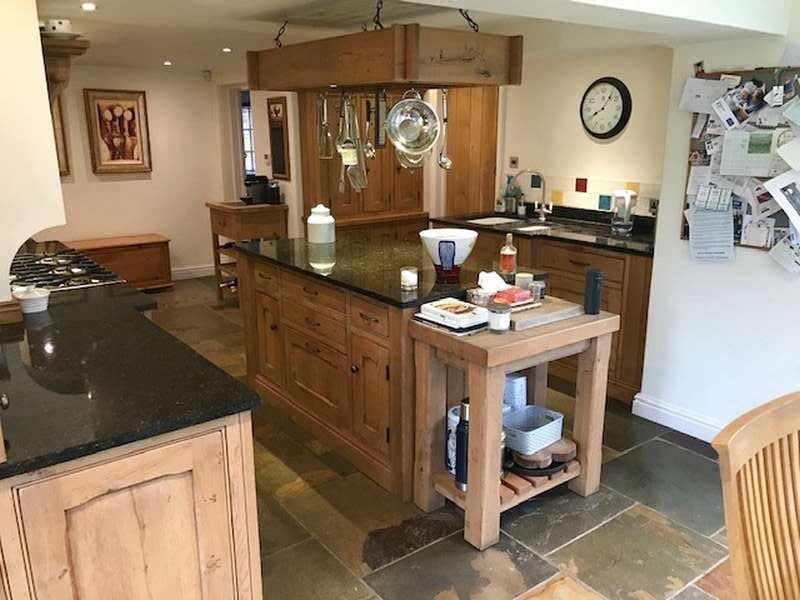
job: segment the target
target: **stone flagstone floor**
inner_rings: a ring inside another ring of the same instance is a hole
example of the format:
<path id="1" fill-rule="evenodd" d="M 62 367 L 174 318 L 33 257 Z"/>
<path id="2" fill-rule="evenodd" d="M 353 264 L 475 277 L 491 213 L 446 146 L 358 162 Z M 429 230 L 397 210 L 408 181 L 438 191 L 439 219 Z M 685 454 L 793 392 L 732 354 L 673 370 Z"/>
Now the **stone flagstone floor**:
<path id="1" fill-rule="evenodd" d="M 264 588 L 266 600 L 512 600 L 657 599 L 700 600 L 733 598 L 716 455 L 708 444 L 631 415 L 625 405 L 610 401 L 606 414 L 604 464 L 601 491 L 583 499 L 562 486 L 503 514 L 501 542 L 481 554 L 463 541 L 463 514 L 451 505 L 428 515 L 386 493 L 341 457 L 273 408 L 263 406 L 254 413 L 256 467 Z M 241 319 L 235 298 L 218 307 L 213 278 L 178 281 L 174 289 L 154 295 L 159 305 L 152 320 L 232 375 L 244 379 L 245 361 Z M 571 396 L 550 389 L 548 405 L 567 414 L 566 425 L 571 426 Z"/>

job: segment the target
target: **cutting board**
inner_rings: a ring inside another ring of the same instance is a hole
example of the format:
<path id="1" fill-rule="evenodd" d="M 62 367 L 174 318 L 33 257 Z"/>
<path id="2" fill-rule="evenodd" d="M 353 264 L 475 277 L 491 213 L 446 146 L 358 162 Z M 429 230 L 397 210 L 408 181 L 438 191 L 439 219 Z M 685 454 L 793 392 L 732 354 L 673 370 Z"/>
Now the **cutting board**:
<path id="1" fill-rule="evenodd" d="M 516 331 L 523 330 L 550 323 L 583 315 L 584 311 L 583 306 L 558 298 L 550 296 L 546 296 L 541 306 L 511 314 L 511 329 Z"/>

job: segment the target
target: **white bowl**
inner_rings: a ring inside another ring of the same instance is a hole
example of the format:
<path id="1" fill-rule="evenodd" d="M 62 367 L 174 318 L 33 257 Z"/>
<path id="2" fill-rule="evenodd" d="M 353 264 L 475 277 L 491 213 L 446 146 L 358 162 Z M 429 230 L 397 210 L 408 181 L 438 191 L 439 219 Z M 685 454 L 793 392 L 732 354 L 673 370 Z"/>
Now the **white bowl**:
<path id="1" fill-rule="evenodd" d="M 441 266 L 439 251 L 439 243 L 445 241 L 451 241 L 455 243 L 455 251 L 454 266 L 460 266 L 466 261 L 474 247 L 478 236 L 477 232 L 469 229 L 453 228 L 440 228 L 420 231 L 419 235 L 429 255 L 436 266 Z"/>
<path id="2" fill-rule="evenodd" d="M 50 291 L 42 288 L 35 288 L 27 290 L 15 291 L 12 294 L 13 298 L 19 302 L 22 314 L 31 314 L 45 311 L 48 307 Z"/>

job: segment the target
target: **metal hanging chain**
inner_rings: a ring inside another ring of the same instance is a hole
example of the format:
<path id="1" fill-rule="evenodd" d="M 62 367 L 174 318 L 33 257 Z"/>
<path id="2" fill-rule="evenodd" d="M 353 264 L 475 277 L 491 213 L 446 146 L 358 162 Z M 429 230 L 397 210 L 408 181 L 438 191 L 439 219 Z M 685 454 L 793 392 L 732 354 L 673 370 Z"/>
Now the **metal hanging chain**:
<path id="1" fill-rule="evenodd" d="M 459 9 L 460 14 L 465 20 L 471 29 L 475 32 L 479 32 L 479 26 L 477 22 L 469 15 L 469 11 L 464 9 Z"/>
<path id="2" fill-rule="evenodd" d="M 283 23 L 279 29 L 275 38 L 274 39 L 275 45 L 278 49 L 282 47 L 281 37 L 285 32 L 289 21 L 286 19 Z"/>
<path id="3" fill-rule="evenodd" d="M 376 11 L 373 20 L 374 29 L 376 30 L 380 29 L 384 29 L 384 25 L 381 21 L 381 13 L 383 6 L 383 0 L 377 0 L 376 5 Z"/>

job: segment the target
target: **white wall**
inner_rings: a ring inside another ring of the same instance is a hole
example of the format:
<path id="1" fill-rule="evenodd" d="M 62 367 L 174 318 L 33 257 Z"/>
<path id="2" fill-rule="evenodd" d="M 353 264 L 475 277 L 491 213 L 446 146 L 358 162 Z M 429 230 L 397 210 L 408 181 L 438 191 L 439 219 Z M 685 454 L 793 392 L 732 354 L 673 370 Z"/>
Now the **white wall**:
<path id="1" fill-rule="evenodd" d="M 643 389 L 634 404 L 633 412 L 709 440 L 718 430 L 737 415 L 779 395 L 800 389 L 800 362 L 798 358 L 800 281 L 776 265 L 765 252 L 741 248 L 736 249 L 736 261 L 730 264 L 701 264 L 689 260 L 687 242 L 679 239 L 692 115 L 676 110 L 686 76 L 691 76 L 693 63 L 704 59 L 707 71 L 778 64 L 784 44 L 781 39 L 763 38 L 750 40 L 685 46 L 675 50 L 669 106 L 661 206 L 659 212 L 650 302 Z M 800 30 L 795 24 L 791 29 L 796 36 Z"/>
<path id="2" fill-rule="evenodd" d="M 562 190 L 567 205 L 598 209 L 598 193 L 607 194 L 629 182 L 641 183 L 640 197 L 658 197 L 663 163 L 665 124 L 671 69 L 671 49 L 653 46 L 627 50 L 527 58 L 523 68 L 523 85 L 507 87 L 504 126 L 498 141 L 506 139 L 500 147 L 502 170 L 497 171 L 502 180 L 504 173 L 515 173 L 508 168 L 509 156 L 518 156 L 520 167 L 539 170 L 545 175 L 549 200 L 554 190 Z M 613 76 L 622 80 L 630 89 L 633 100 L 633 110 L 629 124 L 621 134 L 609 142 L 600 142 L 585 134 L 579 115 L 579 105 L 584 92 L 593 81 L 603 76 Z M 588 194 L 574 192 L 576 176 L 589 178 Z M 538 193 L 523 189 L 531 199 L 538 199 Z"/>
<path id="3" fill-rule="evenodd" d="M 298 101 L 296 93 L 261 91 L 251 91 L 250 96 L 254 129 L 254 139 L 256 170 L 257 174 L 272 177 L 271 160 L 267 159 L 271 154 L 267 110 L 267 98 L 285 96 L 287 101 L 290 163 L 290 181 L 278 180 L 286 203 L 289 207 L 288 220 L 288 229 L 289 237 L 304 237 L 304 230 L 301 217 L 303 213 L 302 178 L 300 148 Z"/>
<path id="4" fill-rule="evenodd" d="M 42 233 L 36 238 L 69 240 L 146 233 L 159 233 L 171 238 L 172 267 L 177 277 L 206 274 L 212 261 L 209 217 L 205 202 L 223 200 L 219 118 L 219 96 L 215 85 L 204 81 L 201 77 L 164 69 L 143 69 L 88 66 L 76 66 L 63 99 L 72 174 L 62 180 L 67 224 Z M 152 174 L 133 174 L 97 175 L 92 173 L 82 88 L 145 90 L 146 94 L 153 166 Z M 20 109 L 17 114 L 33 112 Z"/>
<path id="5" fill-rule="evenodd" d="M 35 0 L 13 0 L 0 3 L 0 21 L 3 25 L 0 37 L 0 79 L 6 83 L 0 98 L 0 208 L 3 233 L 0 237 L 0 302 L 10 299 L 9 278 L 10 262 L 20 245 L 29 237 L 44 228 L 64 221 L 64 214 L 41 48 Z"/>

